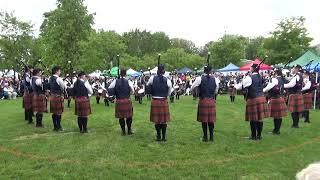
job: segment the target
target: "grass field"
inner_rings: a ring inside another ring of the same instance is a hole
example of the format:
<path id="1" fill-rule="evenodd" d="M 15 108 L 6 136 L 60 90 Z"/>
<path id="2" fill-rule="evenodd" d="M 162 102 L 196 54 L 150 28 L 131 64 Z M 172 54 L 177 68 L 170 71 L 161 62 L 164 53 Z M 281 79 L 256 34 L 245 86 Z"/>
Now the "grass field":
<path id="1" fill-rule="evenodd" d="M 73 108 L 66 109 L 62 122 L 65 131 L 61 133 L 52 132 L 52 122 L 49 114 L 45 115 L 44 122 L 46 128 L 38 129 L 31 125 L 26 124 L 21 106 L 21 99 L 13 101 L 0 101 L 0 179 L 294 179 L 295 173 L 310 163 L 320 160 L 320 113 L 316 111 L 311 112 L 311 124 L 300 123 L 300 129 L 290 129 L 291 121 L 289 117 L 284 119 L 281 136 L 275 136 L 267 133 L 273 129 L 273 122 L 269 119 L 265 120 L 263 135 L 263 140 L 254 142 L 244 138 L 249 135 L 249 124 L 243 120 L 245 104 L 242 97 L 236 97 L 236 104 L 231 104 L 227 96 L 218 96 L 217 109 L 218 109 L 215 138 L 215 144 L 201 142 L 202 131 L 200 125 L 196 120 L 196 112 L 197 102 L 190 97 L 184 97 L 170 105 L 172 120 L 168 125 L 167 140 L 166 144 L 154 142 L 155 133 L 153 124 L 149 122 L 149 101 L 144 100 L 143 105 L 134 102 L 134 116 L 133 129 L 135 133 L 133 136 L 121 136 L 118 122 L 114 117 L 114 104 L 107 108 L 102 104 L 98 105 L 91 99 L 93 113 L 89 119 L 89 134 L 79 134 Z"/>

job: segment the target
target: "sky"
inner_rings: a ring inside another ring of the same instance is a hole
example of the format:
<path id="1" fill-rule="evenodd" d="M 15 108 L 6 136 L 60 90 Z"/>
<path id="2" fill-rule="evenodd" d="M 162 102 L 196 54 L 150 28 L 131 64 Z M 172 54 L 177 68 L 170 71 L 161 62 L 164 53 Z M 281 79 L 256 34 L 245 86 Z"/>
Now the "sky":
<path id="1" fill-rule="evenodd" d="M 90 13 L 96 13 L 94 29 L 114 30 L 119 33 L 126 32 L 136 28 L 149 30 L 150 32 L 162 31 L 169 35 L 170 39 L 176 37 L 191 40 L 198 46 L 204 46 L 207 42 L 217 40 L 226 33 L 243 35 L 248 37 L 267 36 L 275 29 L 277 23 L 284 18 L 294 16 L 304 16 L 306 19 L 306 26 L 311 37 L 314 39 L 311 44 L 315 45 L 320 43 L 320 15 L 319 10 L 320 4 L 320 0 L 86 0 L 85 3 Z M 37 34 L 43 19 L 43 13 L 52 10 L 56 8 L 55 0 L 0 0 L 0 10 L 12 11 L 19 19 L 33 23 Z"/>

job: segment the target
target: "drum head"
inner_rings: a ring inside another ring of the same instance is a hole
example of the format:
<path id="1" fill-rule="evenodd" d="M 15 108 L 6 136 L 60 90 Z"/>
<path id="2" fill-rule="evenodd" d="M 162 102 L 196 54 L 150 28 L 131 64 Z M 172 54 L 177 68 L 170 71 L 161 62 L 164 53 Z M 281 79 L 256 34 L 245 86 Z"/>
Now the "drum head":
<path id="1" fill-rule="evenodd" d="M 146 91 L 144 89 L 140 89 L 138 92 L 140 94 L 142 94 Z"/>

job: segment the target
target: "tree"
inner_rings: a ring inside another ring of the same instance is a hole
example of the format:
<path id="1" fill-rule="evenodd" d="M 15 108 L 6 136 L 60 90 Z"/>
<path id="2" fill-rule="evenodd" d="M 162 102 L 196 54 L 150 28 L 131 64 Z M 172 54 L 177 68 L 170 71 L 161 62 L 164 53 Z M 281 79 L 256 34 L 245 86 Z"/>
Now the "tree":
<path id="1" fill-rule="evenodd" d="M 98 32 L 92 31 L 87 41 L 81 43 L 81 55 L 80 59 L 81 63 L 80 64 L 82 69 L 86 71 L 92 71 L 97 69 L 101 69 L 101 70 L 110 68 L 110 62 L 115 60 L 117 54 L 123 55 L 126 51 L 127 47 L 124 42 L 122 37 L 114 31 L 100 31 Z"/>
<path id="2" fill-rule="evenodd" d="M 175 38 L 171 39 L 171 42 L 172 48 L 180 48 L 185 49 L 183 50 L 187 53 L 194 54 L 198 53 L 198 49 L 194 43 L 192 41 L 179 38 Z"/>
<path id="3" fill-rule="evenodd" d="M 24 59 L 28 59 L 30 54 L 30 50 L 32 45 L 32 26 L 28 22 L 24 22 L 19 20 L 11 13 L 4 12 L 0 12 L 0 51 L 1 59 L 0 63 L 2 68 L 15 68 L 15 69 L 19 68 L 20 60 Z"/>
<path id="4" fill-rule="evenodd" d="M 218 41 L 210 43 L 208 49 L 212 54 L 212 63 L 211 63 L 214 67 L 215 68 L 219 68 L 228 64 L 229 63 L 239 64 L 240 60 L 241 59 L 245 58 L 245 51 L 246 45 L 245 47 L 246 38 L 242 36 L 234 35 L 225 35 L 225 36 L 219 39 Z"/>
<path id="5" fill-rule="evenodd" d="M 247 38 L 246 46 L 245 50 L 246 56 L 245 54 L 246 59 L 253 60 L 258 57 L 264 57 L 266 54 L 266 49 L 262 46 L 264 46 L 264 42 L 265 38 L 261 36 L 260 37 L 254 38 Z"/>
<path id="6" fill-rule="evenodd" d="M 308 36 L 307 30 L 304 24 L 306 19 L 303 17 L 291 17 L 280 21 L 277 25 L 276 30 L 271 33 L 271 37 L 267 38 L 264 43 L 264 47 L 268 50 L 267 51 L 269 58 L 268 63 L 272 64 L 283 63 L 290 59 L 291 56 L 295 59 L 302 55 L 306 51 L 310 48 L 310 43 L 312 40 L 312 38 Z"/>
<path id="7" fill-rule="evenodd" d="M 41 37 L 43 38 L 44 46 L 43 58 L 46 63 L 49 64 L 59 65 L 63 67 L 67 67 L 67 61 L 72 61 L 76 66 L 79 65 L 80 53 L 80 45 L 82 41 L 86 41 L 92 30 L 91 26 L 93 23 L 93 14 L 89 14 L 86 6 L 83 5 L 83 0 L 57 0 L 57 9 L 51 11 L 44 14 L 45 19 L 44 20 L 41 27 Z"/>

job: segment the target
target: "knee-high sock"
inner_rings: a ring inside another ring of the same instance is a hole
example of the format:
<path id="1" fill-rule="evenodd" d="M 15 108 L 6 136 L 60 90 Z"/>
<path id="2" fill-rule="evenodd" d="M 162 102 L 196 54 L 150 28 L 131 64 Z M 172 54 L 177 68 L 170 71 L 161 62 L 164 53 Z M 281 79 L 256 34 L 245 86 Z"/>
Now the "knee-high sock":
<path id="1" fill-rule="evenodd" d="M 61 122 L 62 115 L 57 115 L 57 127 L 58 129 L 62 129 Z"/>
<path id="2" fill-rule="evenodd" d="M 70 107 L 71 99 L 68 99 L 67 103 L 67 107 Z"/>
<path id="3" fill-rule="evenodd" d="M 208 123 L 210 136 L 210 141 L 213 141 L 214 127 L 214 123 Z"/>
<path id="4" fill-rule="evenodd" d="M 165 141 L 166 141 L 166 134 L 167 124 L 161 124 L 162 136 L 162 140 Z"/>
<path id="5" fill-rule="evenodd" d="M 52 118 L 54 129 L 55 130 L 59 129 L 58 128 L 57 121 L 57 115 L 56 114 L 52 114 Z"/>
<path id="6" fill-rule="evenodd" d="M 24 113 L 26 122 L 27 120 L 28 122 L 29 115 L 28 114 L 28 110 L 25 110 Z"/>
<path id="7" fill-rule="evenodd" d="M 251 136 L 251 138 L 254 138 L 252 139 L 256 138 L 256 125 L 254 121 L 250 121 Z"/>
<path id="8" fill-rule="evenodd" d="M 274 133 L 277 132 L 278 123 L 279 123 L 278 119 L 274 118 L 273 122 L 274 120 L 274 127 L 273 131 Z"/>
<path id="9" fill-rule="evenodd" d="M 278 121 L 278 126 L 277 129 L 279 133 L 281 128 L 282 122 L 282 118 L 280 118 L 278 119 L 279 123 Z"/>
<path id="10" fill-rule="evenodd" d="M 161 124 L 155 124 L 155 128 L 157 133 L 157 140 L 160 140 L 161 138 Z"/>
<path id="11" fill-rule="evenodd" d="M 97 96 L 96 99 L 97 104 L 101 103 L 100 102 L 100 96 Z"/>
<path id="12" fill-rule="evenodd" d="M 230 101 L 233 102 L 233 98 L 234 97 L 230 96 Z"/>
<path id="13" fill-rule="evenodd" d="M 120 118 L 119 121 L 120 126 L 123 134 L 125 134 L 125 120 L 122 118 Z"/>
<path id="14" fill-rule="evenodd" d="M 132 133 L 131 127 L 132 123 L 132 117 L 128 118 L 127 117 L 126 122 L 128 130 L 128 133 Z"/>
<path id="15" fill-rule="evenodd" d="M 36 126 L 38 127 L 42 126 L 42 122 L 43 114 L 41 113 L 36 113 Z"/>
<path id="16" fill-rule="evenodd" d="M 309 110 L 307 110 L 303 113 L 305 113 L 305 122 L 310 122 L 309 115 Z"/>
<path id="17" fill-rule="evenodd" d="M 82 123 L 83 125 L 82 118 L 80 117 L 78 117 L 78 126 L 80 130 L 81 133 L 83 131 L 83 127 Z"/>
<path id="18" fill-rule="evenodd" d="M 83 131 L 86 132 L 87 132 L 87 128 L 88 118 L 87 117 L 83 117 Z"/>
<path id="19" fill-rule="evenodd" d="M 208 136 L 207 134 L 208 124 L 206 123 L 202 123 L 203 136 L 203 140 L 207 140 Z"/>
<path id="20" fill-rule="evenodd" d="M 261 137 L 261 135 L 263 128 L 263 122 L 256 122 L 257 124 L 257 137 Z"/>
<path id="21" fill-rule="evenodd" d="M 28 110 L 28 122 L 31 123 L 33 122 L 33 112 L 30 108 L 30 110 Z"/>

